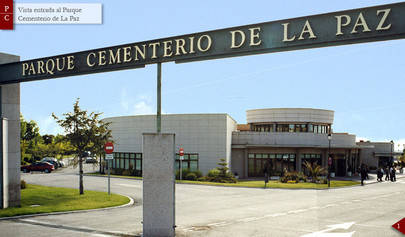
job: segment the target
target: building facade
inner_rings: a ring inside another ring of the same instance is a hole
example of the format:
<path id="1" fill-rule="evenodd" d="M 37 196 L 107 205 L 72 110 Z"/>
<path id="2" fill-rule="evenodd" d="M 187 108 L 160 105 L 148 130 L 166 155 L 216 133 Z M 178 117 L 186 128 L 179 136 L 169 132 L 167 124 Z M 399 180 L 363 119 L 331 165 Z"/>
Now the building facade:
<path id="1" fill-rule="evenodd" d="M 231 162 L 231 150 L 232 132 L 236 130 L 236 121 L 226 114 L 174 114 L 170 115 L 162 115 L 162 133 L 175 133 L 176 151 L 178 151 L 180 147 L 184 147 L 184 159 L 182 162 L 182 168 L 188 168 L 191 170 L 199 170 L 206 174 L 211 169 L 217 167 L 220 158 L 225 158 L 229 165 Z M 115 145 L 114 159 L 112 167 L 115 169 L 125 169 L 133 168 L 139 176 L 142 172 L 142 134 L 156 132 L 156 115 L 140 115 L 138 116 L 127 116 L 106 118 L 105 122 L 111 122 L 110 127 Z M 179 169 L 180 165 L 178 153 L 176 159 L 176 168 Z"/>
<path id="2" fill-rule="evenodd" d="M 273 175 L 278 175 L 282 173 L 284 169 L 291 171 L 305 171 L 304 162 L 314 163 L 328 168 L 328 157 L 332 157 L 331 172 L 338 176 L 346 176 L 348 171 L 354 172 L 354 167 L 357 167 L 359 162 L 358 148 L 355 135 L 344 133 L 332 133 L 332 127 L 334 116 L 334 112 L 330 110 L 299 108 L 278 108 L 276 109 L 259 109 L 247 111 L 247 124 L 240 126 L 238 131 L 233 132 L 232 141 L 232 170 L 237 173 L 242 177 L 263 177 L 263 171 L 266 163 L 270 163 L 273 171 Z M 331 139 L 329 144 L 328 134 Z"/>
<path id="3" fill-rule="evenodd" d="M 218 167 L 219 159 L 225 158 L 231 171 L 241 178 L 262 177 L 265 165 L 270 165 L 273 175 L 279 175 L 284 171 L 301 171 L 306 172 L 304 163 L 317 164 L 330 169 L 332 175 L 343 176 L 354 174 L 362 161 L 369 165 L 376 160 L 369 154 L 378 155 L 374 150 L 379 145 L 373 144 L 362 144 L 356 143 L 356 136 L 352 134 L 333 132 L 334 111 L 329 110 L 305 108 L 276 108 L 272 109 L 263 109 L 247 110 L 247 124 L 239 124 L 227 114 L 180 114 L 162 115 L 162 133 L 174 133 L 177 152 L 181 146 L 185 152 L 182 168 L 202 171 L 205 175 L 209 170 Z M 140 115 L 105 118 L 105 122 L 111 122 L 110 127 L 115 145 L 114 159 L 112 166 L 115 170 L 134 170 L 137 175 L 142 175 L 142 134 L 156 132 L 156 115 Z M 176 160 L 176 169 L 180 168 L 179 157 L 177 153 Z"/>

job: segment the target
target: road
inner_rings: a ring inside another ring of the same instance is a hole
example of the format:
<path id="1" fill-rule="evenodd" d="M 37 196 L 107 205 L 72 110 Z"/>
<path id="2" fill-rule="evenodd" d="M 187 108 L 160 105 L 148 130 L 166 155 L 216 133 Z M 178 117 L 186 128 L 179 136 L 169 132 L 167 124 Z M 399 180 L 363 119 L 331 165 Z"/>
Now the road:
<path id="1" fill-rule="evenodd" d="M 313 237 L 403 236 L 391 227 L 396 222 L 405 217 L 405 179 L 398 179 L 396 183 L 386 182 L 352 187 L 327 190 L 297 190 L 242 188 L 220 187 L 184 184 L 176 184 L 176 236 L 183 236 L 290 236 Z M 135 199 L 136 205 L 124 208 L 58 215 L 52 215 L 0 221 L 0 236 L 112 236 L 139 235 L 142 231 L 142 181 L 114 178 L 111 181 L 112 192 L 128 195 Z M 68 168 L 63 171 L 50 174 L 22 174 L 22 178 L 29 183 L 53 186 L 77 188 L 78 182 L 77 171 Z M 97 177 L 85 176 L 84 181 L 85 190 L 94 190 L 107 191 L 107 179 L 103 177 Z"/>

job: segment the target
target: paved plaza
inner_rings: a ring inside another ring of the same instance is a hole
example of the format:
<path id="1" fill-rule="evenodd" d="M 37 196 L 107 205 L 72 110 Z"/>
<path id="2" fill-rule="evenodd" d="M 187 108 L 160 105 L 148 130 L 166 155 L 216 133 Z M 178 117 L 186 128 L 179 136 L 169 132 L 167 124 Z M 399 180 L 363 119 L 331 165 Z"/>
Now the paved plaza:
<path id="1" fill-rule="evenodd" d="M 302 237 L 329 236 L 379 236 L 402 236 L 390 226 L 405 216 L 405 180 L 400 177 L 396 183 L 387 182 L 376 183 L 371 180 L 368 185 L 326 190 L 294 190 L 220 187 L 184 184 L 176 184 L 176 236 L 298 236 Z M 131 207 L 57 215 L 49 215 L 0 221 L 0 230 L 3 236 L 139 236 L 142 231 L 142 180 L 114 178 L 111 180 L 112 192 L 128 195 L 135 199 L 136 204 Z M 77 188 L 78 177 L 74 171 L 65 170 L 64 172 L 57 172 L 50 174 L 22 174 L 22 178 L 29 183 L 55 186 Z M 85 176 L 85 190 L 95 190 L 106 191 L 107 179 L 103 177 L 95 177 Z"/>

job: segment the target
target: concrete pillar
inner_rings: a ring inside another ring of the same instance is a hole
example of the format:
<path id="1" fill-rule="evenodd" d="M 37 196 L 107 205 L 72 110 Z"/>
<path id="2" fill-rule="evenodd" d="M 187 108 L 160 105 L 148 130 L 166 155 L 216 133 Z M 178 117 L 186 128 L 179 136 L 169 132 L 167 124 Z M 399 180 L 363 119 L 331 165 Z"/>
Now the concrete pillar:
<path id="1" fill-rule="evenodd" d="M 175 236 L 175 134 L 145 133 L 143 135 L 143 237 L 171 237 Z"/>
<path id="2" fill-rule="evenodd" d="M 20 145 L 20 86 L 18 82 L 14 84 L 0 85 L 1 117 L 7 119 L 8 128 L 7 137 L 7 144 L 8 152 L 7 150 L 8 176 L 8 206 L 11 207 L 20 205 L 20 164 L 21 160 Z M 19 61 L 19 56 L 0 53 L 0 64 L 10 63 Z M 0 170 L 2 178 L 6 175 Z"/>
<path id="3" fill-rule="evenodd" d="M 0 127 L 0 135 L 2 135 L 0 138 L 0 171 L 2 175 L 0 177 L 0 208 L 3 209 L 8 207 L 9 205 L 9 193 L 8 188 L 9 190 L 8 179 L 8 154 L 7 133 L 8 129 L 7 124 L 7 119 L 1 119 L 0 122 L 1 122 Z"/>
<path id="4" fill-rule="evenodd" d="M 296 171 L 301 172 L 302 172 L 302 164 L 301 151 L 302 150 L 298 149 L 296 151 Z"/>
<path id="5" fill-rule="evenodd" d="M 247 178 L 248 176 L 248 150 L 246 147 L 244 150 L 244 171 L 243 178 Z"/>

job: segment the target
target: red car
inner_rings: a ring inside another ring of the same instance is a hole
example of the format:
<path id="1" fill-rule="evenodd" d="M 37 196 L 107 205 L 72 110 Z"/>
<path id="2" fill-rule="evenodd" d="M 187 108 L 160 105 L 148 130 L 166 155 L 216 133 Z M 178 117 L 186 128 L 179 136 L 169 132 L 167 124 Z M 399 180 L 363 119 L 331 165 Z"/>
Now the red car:
<path id="1" fill-rule="evenodd" d="M 22 172 L 27 173 L 33 171 L 41 171 L 47 173 L 49 173 L 53 171 L 55 166 L 47 162 L 37 162 L 30 165 L 21 166 L 21 171 L 24 171 Z"/>

